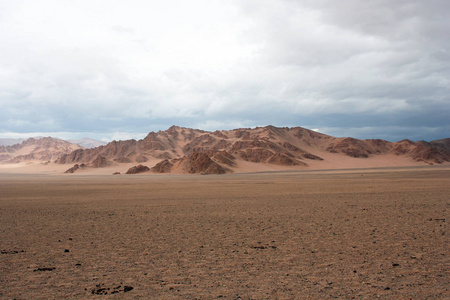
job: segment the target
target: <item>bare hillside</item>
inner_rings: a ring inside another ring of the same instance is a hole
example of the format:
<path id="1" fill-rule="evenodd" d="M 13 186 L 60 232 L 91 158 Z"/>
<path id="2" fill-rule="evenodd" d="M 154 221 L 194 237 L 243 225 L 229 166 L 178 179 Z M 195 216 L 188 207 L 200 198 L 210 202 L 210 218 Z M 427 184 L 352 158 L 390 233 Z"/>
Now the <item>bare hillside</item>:
<path id="1" fill-rule="evenodd" d="M 148 164 L 153 172 L 162 173 L 221 174 L 238 171 L 254 171 L 272 169 L 328 167 L 354 167 L 360 165 L 365 167 L 376 166 L 427 164 L 425 165 L 448 163 L 450 159 L 450 152 L 447 140 L 431 142 L 415 142 L 404 140 L 394 143 L 378 139 L 359 140 L 352 138 L 337 138 L 299 127 L 289 128 L 280 128 L 272 126 L 258 127 L 253 129 L 245 128 L 210 132 L 201 130 L 172 126 L 167 131 L 151 132 L 143 140 L 114 141 L 106 145 L 90 149 L 79 149 L 67 154 L 63 154 L 56 162 L 60 164 L 84 164 L 94 168 L 118 165 L 125 163 Z"/>
<path id="2" fill-rule="evenodd" d="M 0 146 L 0 162 L 7 163 L 17 163 L 27 161 L 32 161 L 49 162 L 57 159 L 66 154 L 70 153 L 75 150 L 83 149 L 83 147 L 63 140 L 50 137 L 38 138 L 30 138 L 20 143 L 8 146 Z"/>

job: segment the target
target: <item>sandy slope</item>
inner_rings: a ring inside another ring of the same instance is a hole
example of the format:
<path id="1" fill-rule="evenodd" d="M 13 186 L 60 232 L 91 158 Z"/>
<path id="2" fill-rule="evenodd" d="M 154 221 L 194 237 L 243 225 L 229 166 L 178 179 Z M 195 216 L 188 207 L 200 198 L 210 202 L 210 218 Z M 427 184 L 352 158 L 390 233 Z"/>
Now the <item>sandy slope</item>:
<path id="1" fill-rule="evenodd" d="M 234 168 L 233 173 L 243 173 L 272 171 L 295 170 L 350 169 L 365 168 L 395 167 L 414 166 L 424 166 L 424 164 L 413 160 L 407 157 L 398 156 L 393 154 L 377 155 L 370 158 L 354 158 L 341 154 L 330 153 L 323 151 L 319 153 L 325 160 L 314 160 L 308 161 L 309 166 L 286 166 L 264 163 L 254 163 L 242 160 L 237 160 L 237 164 Z M 88 175 L 110 175 L 115 172 L 119 172 L 124 175 L 128 169 L 137 164 L 135 163 L 117 163 L 111 166 L 100 168 L 88 168 L 78 171 L 73 174 L 64 174 L 65 171 L 73 165 L 50 163 L 45 165 L 38 161 L 29 161 L 13 164 L 0 164 L 0 174 L 59 174 L 67 176 Z M 142 164 L 151 168 L 161 160 L 158 159 L 152 159 Z M 179 169 L 172 172 L 174 174 L 185 174 L 185 170 Z M 442 164 L 445 166 L 450 164 Z"/>

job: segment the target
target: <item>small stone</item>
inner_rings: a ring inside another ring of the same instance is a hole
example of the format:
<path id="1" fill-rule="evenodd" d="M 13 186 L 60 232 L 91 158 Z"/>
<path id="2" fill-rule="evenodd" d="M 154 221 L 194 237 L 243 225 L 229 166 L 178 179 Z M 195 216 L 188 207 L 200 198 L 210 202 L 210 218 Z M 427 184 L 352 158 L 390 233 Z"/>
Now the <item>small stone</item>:
<path id="1" fill-rule="evenodd" d="M 33 272 L 42 271 L 51 271 L 55 270 L 55 267 L 44 267 L 42 268 L 38 268 L 34 270 L 33 271 Z"/>

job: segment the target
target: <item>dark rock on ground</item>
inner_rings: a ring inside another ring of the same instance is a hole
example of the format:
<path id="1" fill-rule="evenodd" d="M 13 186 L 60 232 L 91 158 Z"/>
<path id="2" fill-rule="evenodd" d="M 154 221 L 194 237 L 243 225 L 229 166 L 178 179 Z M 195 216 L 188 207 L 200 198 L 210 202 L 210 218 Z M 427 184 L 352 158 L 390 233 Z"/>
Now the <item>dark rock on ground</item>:
<path id="1" fill-rule="evenodd" d="M 44 267 L 42 268 L 38 268 L 34 270 L 33 271 L 33 272 L 42 271 L 52 271 L 56 269 L 55 267 Z"/>
<path id="2" fill-rule="evenodd" d="M 127 174 L 136 174 L 150 171 L 150 168 L 146 166 L 142 165 L 137 165 L 139 166 L 130 167 L 126 173 Z"/>

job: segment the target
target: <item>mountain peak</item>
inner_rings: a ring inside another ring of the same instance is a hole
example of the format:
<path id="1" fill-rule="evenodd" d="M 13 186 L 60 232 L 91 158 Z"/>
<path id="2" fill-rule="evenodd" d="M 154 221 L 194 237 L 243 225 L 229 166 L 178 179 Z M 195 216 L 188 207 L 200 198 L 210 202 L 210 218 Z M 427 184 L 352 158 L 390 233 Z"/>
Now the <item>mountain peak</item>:
<path id="1" fill-rule="evenodd" d="M 40 138 L 30 138 L 20 143 L 9 146 L 0 146 L 0 162 L 18 163 L 24 161 L 51 161 L 57 159 L 63 155 L 79 149 L 83 149 L 83 147 L 57 138 L 49 137 L 44 137 Z"/>
<path id="2" fill-rule="evenodd" d="M 30 139 L 13 146 L 0 146 L 0 161 L 15 162 L 30 160 L 53 160 L 60 164 L 82 164 L 92 168 L 108 168 L 126 163 L 149 164 L 149 168 L 157 172 L 188 173 L 225 173 L 258 170 L 320 168 L 352 168 L 361 166 L 420 165 L 450 163 L 450 138 L 427 143 L 404 140 L 394 143 L 378 139 L 361 140 L 349 137 L 337 138 L 301 127 L 278 127 L 271 125 L 263 127 L 208 131 L 177 126 L 173 125 L 165 131 L 151 132 L 142 140 L 113 141 L 107 144 L 87 149 L 61 140 L 52 138 Z"/>

